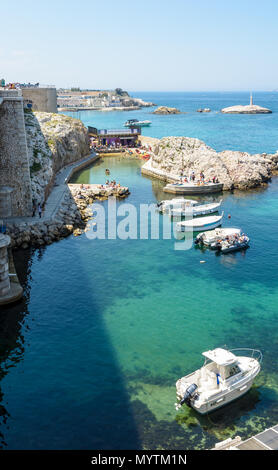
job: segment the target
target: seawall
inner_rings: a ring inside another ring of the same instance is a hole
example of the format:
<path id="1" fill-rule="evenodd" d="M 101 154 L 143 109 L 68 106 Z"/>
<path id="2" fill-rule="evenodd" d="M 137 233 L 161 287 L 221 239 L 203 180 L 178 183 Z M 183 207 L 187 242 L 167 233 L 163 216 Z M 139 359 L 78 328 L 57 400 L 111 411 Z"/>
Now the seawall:
<path id="1" fill-rule="evenodd" d="M 13 189 L 11 196 L 12 214 L 16 216 L 31 215 L 32 207 L 32 202 L 31 185 L 27 144 L 24 119 L 23 100 L 22 95 L 20 90 L 0 90 L 0 186 L 8 186 Z"/>

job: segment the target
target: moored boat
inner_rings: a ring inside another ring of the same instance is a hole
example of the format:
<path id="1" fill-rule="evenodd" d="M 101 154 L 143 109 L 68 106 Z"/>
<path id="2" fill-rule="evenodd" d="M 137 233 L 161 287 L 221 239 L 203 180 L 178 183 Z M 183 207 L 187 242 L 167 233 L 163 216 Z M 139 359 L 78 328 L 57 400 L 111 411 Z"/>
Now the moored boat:
<path id="1" fill-rule="evenodd" d="M 228 253 L 245 249 L 249 247 L 249 244 L 250 240 L 248 236 L 244 234 L 240 235 L 242 236 L 237 236 L 229 237 L 217 243 L 215 248 L 219 250 L 220 252 L 224 253 Z"/>
<path id="2" fill-rule="evenodd" d="M 130 127 L 128 128 L 137 127 L 146 127 L 151 125 L 151 121 L 148 120 L 140 121 L 136 119 L 129 119 L 131 120 L 127 120 L 124 124 L 124 127 Z"/>
<path id="3" fill-rule="evenodd" d="M 221 240 L 225 239 L 225 237 L 227 237 L 237 235 L 239 236 L 241 233 L 241 229 L 237 228 L 216 228 L 216 229 L 209 232 L 203 232 L 198 234 L 195 240 L 195 244 L 198 244 L 207 246 L 211 246 Z"/>
<path id="4" fill-rule="evenodd" d="M 262 355 L 261 351 L 253 349 L 235 349 L 229 350 L 221 348 L 218 348 L 201 353 L 206 359 L 203 367 L 179 379 L 176 383 L 176 389 L 178 402 L 175 409 L 179 409 L 184 403 L 193 408 L 201 414 L 205 414 L 221 407 L 239 398 L 247 392 L 248 392 L 252 385 L 261 368 Z M 243 356 L 234 354 L 240 351 L 244 352 Z M 244 355 L 249 353 L 249 356 Z"/>
<path id="5" fill-rule="evenodd" d="M 221 225 L 224 214 L 224 212 L 222 212 L 221 216 L 214 216 L 202 217 L 185 221 L 179 222 L 176 225 L 177 231 L 185 232 L 186 231 L 194 231 L 194 232 L 207 230 L 211 230 Z"/>
<path id="6" fill-rule="evenodd" d="M 157 203 L 157 206 L 160 212 L 168 212 L 172 209 L 184 209 L 188 207 L 191 207 L 198 204 L 198 201 L 189 199 L 181 198 L 174 198 L 170 200 L 163 200 L 159 202 L 161 203 Z"/>
<path id="7" fill-rule="evenodd" d="M 203 182 L 186 182 L 180 183 L 170 183 L 166 185 L 163 189 L 163 191 L 171 193 L 180 194 L 200 194 L 215 193 L 223 191 L 223 183 Z"/>
<path id="8" fill-rule="evenodd" d="M 189 207 L 181 208 L 174 208 L 169 210 L 169 214 L 174 217 L 184 217 L 192 215 L 194 217 L 205 215 L 216 212 L 218 211 L 222 203 L 222 199 L 219 203 L 215 203 L 199 205 Z"/>

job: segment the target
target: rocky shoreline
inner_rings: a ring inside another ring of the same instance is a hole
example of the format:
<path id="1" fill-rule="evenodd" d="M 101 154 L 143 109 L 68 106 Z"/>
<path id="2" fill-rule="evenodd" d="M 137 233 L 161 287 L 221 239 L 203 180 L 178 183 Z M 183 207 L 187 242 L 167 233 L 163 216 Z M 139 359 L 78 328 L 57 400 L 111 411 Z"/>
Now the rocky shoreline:
<path id="1" fill-rule="evenodd" d="M 34 219 L 18 222 L 7 222 L 7 233 L 11 239 L 11 248 L 16 249 L 21 248 L 25 249 L 31 246 L 38 247 L 48 245 L 67 237 L 72 234 L 77 236 L 83 233 L 86 229 L 88 221 L 92 219 L 92 211 L 90 207 L 95 200 L 105 200 L 110 196 L 114 196 L 118 198 L 123 198 L 129 195 L 129 190 L 127 187 L 107 188 L 100 185 L 86 185 L 82 189 L 80 184 L 68 184 L 68 191 L 63 200 L 58 211 L 52 220 Z"/>
<path id="2" fill-rule="evenodd" d="M 181 175 L 189 176 L 193 170 L 198 177 L 201 171 L 205 173 L 205 179 L 211 180 L 215 175 L 223 185 L 224 190 L 240 189 L 244 190 L 253 188 L 264 185 L 270 180 L 272 175 L 277 174 L 278 168 L 278 151 L 274 154 L 260 154 L 252 155 L 246 152 L 232 151 L 227 151 L 218 152 L 207 145 L 198 139 L 186 137 L 165 137 L 160 140 L 151 153 L 151 157 L 142 167 L 142 173 L 168 182 L 179 181 Z"/>

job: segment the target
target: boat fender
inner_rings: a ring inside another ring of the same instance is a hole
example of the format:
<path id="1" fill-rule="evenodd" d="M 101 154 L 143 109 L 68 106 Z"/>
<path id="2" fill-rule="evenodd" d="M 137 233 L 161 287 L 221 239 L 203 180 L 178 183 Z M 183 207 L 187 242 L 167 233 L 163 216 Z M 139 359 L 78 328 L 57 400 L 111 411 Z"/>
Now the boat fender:
<path id="1" fill-rule="evenodd" d="M 190 406 L 190 402 L 194 395 L 197 389 L 198 388 L 196 384 L 193 383 L 187 388 L 185 393 L 184 396 L 180 402 L 180 405 L 182 405 L 185 403 L 189 406 Z"/>

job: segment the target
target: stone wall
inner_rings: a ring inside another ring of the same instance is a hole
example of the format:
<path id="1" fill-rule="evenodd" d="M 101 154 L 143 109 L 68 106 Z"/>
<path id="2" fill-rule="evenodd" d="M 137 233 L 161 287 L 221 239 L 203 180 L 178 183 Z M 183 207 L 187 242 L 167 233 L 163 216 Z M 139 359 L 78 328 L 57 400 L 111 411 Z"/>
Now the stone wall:
<path id="1" fill-rule="evenodd" d="M 9 186 L 14 190 L 11 194 L 12 208 L 12 216 L 22 216 L 31 215 L 32 211 L 32 201 L 29 163 L 26 136 L 24 119 L 23 102 L 22 96 L 20 90 L 0 90 L 0 186 Z"/>
<path id="2" fill-rule="evenodd" d="M 39 111 L 53 113 L 57 113 L 57 95 L 56 88 L 22 88 L 22 94 L 24 100 L 32 100 L 32 107 L 33 111 Z"/>

